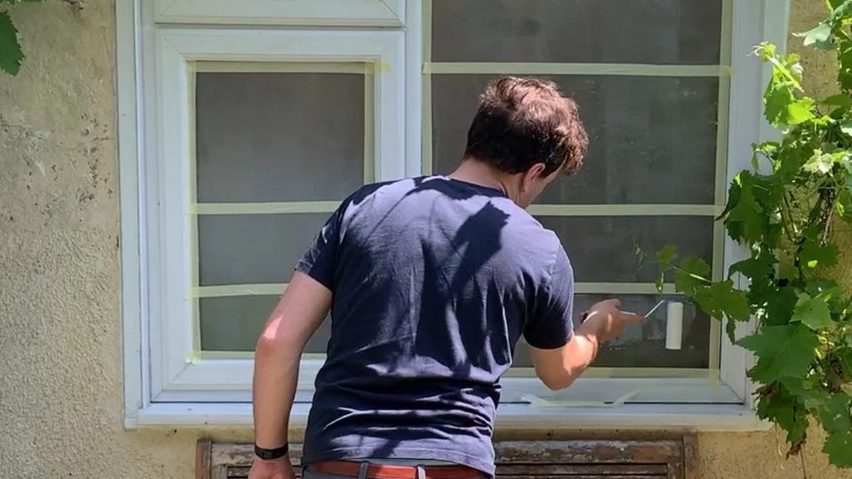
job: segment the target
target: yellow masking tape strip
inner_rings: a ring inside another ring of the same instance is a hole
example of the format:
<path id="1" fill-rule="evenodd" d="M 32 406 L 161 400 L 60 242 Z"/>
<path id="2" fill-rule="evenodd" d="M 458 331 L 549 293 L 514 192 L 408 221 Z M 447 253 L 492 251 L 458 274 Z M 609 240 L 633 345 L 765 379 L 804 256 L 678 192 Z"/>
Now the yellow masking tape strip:
<path id="1" fill-rule="evenodd" d="M 421 142 L 422 166 L 421 170 L 423 175 L 430 175 L 434 173 L 433 168 L 432 107 L 432 95 L 431 76 L 424 75 L 422 81 L 422 131 Z"/>
<path id="2" fill-rule="evenodd" d="M 249 284 L 202 286 L 189 289 L 189 298 L 203 298 L 262 295 L 280 296 L 287 287 L 287 283 L 260 283 L 258 284 Z M 580 294 L 658 295 L 655 283 L 635 283 L 577 282 L 575 286 L 575 293 Z M 670 295 L 675 294 L 674 284 L 665 284 L 662 294 Z"/>
<path id="3" fill-rule="evenodd" d="M 330 213 L 336 210 L 340 203 L 339 201 L 310 201 L 308 202 L 275 202 L 253 203 L 198 203 L 190 206 L 190 213 L 202 215 L 254 214 L 308 213 Z"/>
<path id="4" fill-rule="evenodd" d="M 619 283 L 597 282 L 577 282 L 575 285 L 575 293 L 580 294 L 619 294 L 642 295 L 658 295 L 655 283 Z M 663 290 L 663 294 L 675 294 L 675 289 L 673 284 L 665 284 Z"/>
<path id="5" fill-rule="evenodd" d="M 608 378 L 686 378 L 713 379 L 719 377 L 719 369 L 677 368 L 623 368 L 591 367 L 582 375 L 585 377 Z"/>
<path id="6" fill-rule="evenodd" d="M 590 367 L 583 373 L 583 377 L 592 378 L 616 378 L 639 379 L 651 378 L 680 379 L 709 379 L 711 383 L 719 380 L 720 374 L 719 369 L 670 368 L 635 368 L 619 367 L 615 368 L 601 367 Z M 509 378 L 535 378 L 536 374 L 533 367 L 511 367 L 503 376 Z"/>
<path id="7" fill-rule="evenodd" d="M 432 0 L 424 0 L 422 7 L 423 49 L 424 73 L 422 80 L 421 154 L 421 172 L 425 175 L 429 175 L 433 174 L 433 153 L 432 148 L 433 142 L 432 133 L 432 93 L 431 76 L 425 70 L 427 65 L 431 62 L 432 22 Z"/>
<path id="8" fill-rule="evenodd" d="M 216 61 L 200 61 L 195 63 L 197 72 L 234 73 L 240 72 L 283 73 L 316 73 L 339 74 L 370 74 L 390 71 L 390 65 L 376 63 L 358 62 L 283 62 L 279 61 L 271 62 Z"/>
<path id="9" fill-rule="evenodd" d="M 229 285 L 201 286 L 190 289 L 189 297 L 197 298 L 226 297 L 239 296 L 250 296 L 259 295 L 280 296 L 286 288 L 287 284 L 283 283 L 278 284 L 273 283 L 269 284 L 251 284 Z"/>
<path id="10" fill-rule="evenodd" d="M 424 0 L 422 6 L 422 23 L 423 33 L 422 58 L 427 66 L 432 61 L 432 19 L 433 5 L 432 0 Z"/>
<path id="11" fill-rule="evenodd" d="M 713 227 L 713 253 L 712 278 L 715 282 L 721 280 L 725 275 L 724 267 L 725 233 L 723 224 L 719 221 L 715 221 Z M 709 366 L 712 368 L 718 368 L 720 364 L 722 325 L 720 321 L 711 318 L 710 322 L 709 345 Z"/>
<path id="12" fill-rule="evenodd" d="M 198 354 L 201 359 L 206 360 L 250 360 L 254 358 L 254 352 L 248 351 L 200 351 Z"/>
<path id="13" fill-rule="evenodd" d="M 365 75 L 364 84 L 364 164 L 364 173 L 363 180 L 365 184 L 373 183 L 376 177 L 375 170 L 376 118 L 375 111 L 375 74 L 370 72 Z"/>
<path id="14" fill-rule="evenodd" d="M 251 360 L 255 358 L 255 353 L 251 351 L 201 351 L 194 354 L 201 360 Z M 304 353 L 300 358 L 304 360 L 325 360 L 326 354 L 311 353 Z"/>
<path id="15" fill-rule="evenodd" d="M 203 359 L 200 351 L 194 349 L 194 350 L 186 354 L 185 360 L 186 364 L 191 364 L 196 365 L 200 363 Z"/>
<path id="16" fill-rule="evenodd" d="M 189 158 L 189 200 L 194 203 L 197 199 L 197 156 L 196 101 L 197 64 L 191 62 L 188 67 L 190 72 L 188 81 L 190 91 L 188 97 L 189 104 L 187 106 L 189 126 L 189 147 L 190 151 Z M 189 221 L 190 231 L 190 264 L 191 284 L 196 286 L 199 282 L 198 221 L 197 217 L 190 217 Z M 193 350 L 200 350 L 201 337 L 200 314 L 198 300 L 194 299 L 191 303 L 191 321 Z"/>
<path id="17" fill-rule="evenodd" d="M 581 63 L 504 63 L 482 62 L 457 62 L 452 63 L 436 62 L 431 63 L 427 62 L 422 69 L 425 74 L 497 74 L 506 75 L 510 74 L 527 75 L 609 75 L 632 76 L 677 77 L 720 77 L 731 76 L 731 67 L 724 65 L 667 65 L 633 64 Z"/>
<path id="18" fill-rule="evenodd" d="M 722 23 L 720 43 L 720 65 L 730 65 L 731 63 L 733 36 L 733 0 L 722 0 Z"/>
<path id="19" fill-rule="evenodd" d="M 723 210 L 718 206 L 713 205 L 641 204 L 618 204 L 596 205 L 539 205 L 533 204 L 527 210 L 530 214 L 540 216 L 716 216 Z"/>
<path id="20" fill-rule="evenodd" d="M 591 407 L 608 408 L 621 406 L 634 397 L 639 393 L 639 389 L 634 389 L 617 398 L 613 402 L 597 401 L 589 401 L 554 399 L 541 398 L 535 395 L 527 394 L 521 396 L 522 400 L 530 403 L 530 406 L 535 408 L 558 407 Z"/>
<path id="21" fill-rule="evenodd" d="M 715 201 L 717 205 L 723 206 L 726 200 L 729 140 L 729 134 L 731 122 L 730 115 L 730 101 L 731 77 L 719 78 L 717 147 L 716 166 Z M 731 65 L 733 25 L 733 0 L 722 0 L 722 28 L 720 34 L 720 65 Z M 725 234 L 723 225 L 718 221 L 714 223 L 713 238 L 713 252 L 712 279 L 716 281 L 720 280 L 725 276 L 724 265 Z M 720 368 L 722 331 L 722 322 L 711 319 L 709 337 L 709 367 L 715 369 Z"/>

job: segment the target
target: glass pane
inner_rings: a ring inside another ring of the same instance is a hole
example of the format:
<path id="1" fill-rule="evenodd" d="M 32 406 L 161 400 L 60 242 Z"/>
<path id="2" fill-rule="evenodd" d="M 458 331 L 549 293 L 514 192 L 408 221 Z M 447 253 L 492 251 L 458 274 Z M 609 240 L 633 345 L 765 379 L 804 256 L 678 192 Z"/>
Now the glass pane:
<path id="1" fill-rule="evenodd" d="M 719 64 L 722 0 L 433 0 L 432 61 L 439 62 L 647 63 L 658 64 Z"/>
<path id="2" fill-rule="evenodd" d="M 697 255 L 710 263 L 712 258 L 713 234 L 713 217 L 672 216 L 650 217 L 567 217 L 543 216 L 537 218 L 544 227 L 554 231 L 562 241 L 572 263 L 576 282 L 638 282 L 653 283 L 659 273 L 653 264 L 641 265 L 635 251 L 640 248 L 647 253 L 653 254 L 666 244 L 676 244 L 683 255 Z"/>
<path id="3" fill-rule="evenodd" d="M 330 215 L 325 213 L 312 214 L 207 215 L 198 216 L 199 254 L 199 281 L 201 286 L 214 285 L 267 283 L 284 283 L 290 280 L 294 267 Z"/>
<path id="4" fill-rule="evenodd" d="M 549 187 L 537 202 L 543 204 L 608 204 L 612 203 L 714 204 L 717 128 L 718 78 L 633 77 L 629 76 L 556 76 L 551 78 L 578 102 L 590 139 L 590 145 L 583 169 L 574 177 L 563 177 Z M 436 173 L 446 174 L 454 169 L 463 153 L 470 122 L 475 112 L 478 96 L 492 77 L 484 75 L 434 75 L 432 82 L 433 122 L 433 164 Z"/>
<path id="5" fill-rule="evenodd" d="M 661 307 L 641 326 L 633 325 L 626 328 L 622 336 L 605 345 L 600 351 L 593 366 L 600 367 L 654 367 L 677 368 L 709 368 L 710 318 L 682 297 L 672 296 L 638 295 L 621 295 L 624 309 L 642 314 L 650 310 L 659 300 L 664 299 L 684 302 L 682 348 L 678 350 L 669 350 L 665 349 L 666 329 L 666 310 L 665 305 Z M 588 309 L 595 303 L 613 295 L 576 295 L 575 300 L 575 316 Z M 516 349 L 513 365 L 517 367 L 532 367 L 528 346 L 521 340 Z"/>
<path id="6" fill-rule="evenodd" d="M 236 296 L 232 297 L 202 298 L 199 301 L 201 341 L 201 351 L 254 351 L 257 340 L 268 317 L 278 301 L 279 296 Z M 330 330 L 330 322 L 328 318 L 310 340 L 306 348 L 305 353 L 325 353 Z"/>
<path id="7" fill-rule="evenodd" d="M 242 73 L 198 73 L 196 79 L 196 115 L 197 194 L 199 202 L 257 202 L 331 200 L 343 199 L 363 183 L 364 176 L 365 106 L 365 75 L 329 73 Z"/>

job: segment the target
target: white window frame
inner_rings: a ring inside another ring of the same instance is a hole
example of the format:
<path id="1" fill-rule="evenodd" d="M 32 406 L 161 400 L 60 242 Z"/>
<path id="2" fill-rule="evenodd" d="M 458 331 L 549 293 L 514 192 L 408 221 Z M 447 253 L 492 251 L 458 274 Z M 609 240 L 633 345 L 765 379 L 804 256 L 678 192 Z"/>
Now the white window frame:
<path id="1" fill-rule="evenodd" d="M 124 326 L 125 418 L 126 427 L 150 425 L 251 424 L 251 407 L 247 402 L 252 366 L 251 360 L 204 359 L 194 356 L 188 297 L 185 293 L 191 274 L 187 265 L 189 233 L 187 222 L 189 167 L 187 161 L 163 161 L 169 158 L 186 158 L 190 153 L 190 72 L 186 66 L 193 61 L 360 61 L 377 63 L 382 73 L 375 78 L 375 124 L 376 178 L 380 180 L 418 174 L 421 168 L 422 44 L 420 0 L 396 1 L 396 12 L 404 12 L 407 29 L 286 29 L 284 25 L 339 25 L 347 19 L 296 18 L 274 6 L 275 0 L 255 0 L 239 12 L 230 7 L 196 18 L 198 2 L 118 2 L 117 7 L 119 140 L 122 249 L 122 318 Z M 544 401 L 531 405 L 513 401 L 546 396 L 535 379 L 507 377 L 503 380 L 505 400 L 498 413 L 498 425 L 513 427 L 696 428 L 711 430 L 752 430 L 766 427 L 752 414 L 751 385 L 744 373 L 752 363 L 752 356 L 723 337 L 719 377 L 693 378 L 627 378 L 583 377 L 571 389 L 572 405 Z M 731 60 L 730 114 L 727 179 L 749 165 L 752 143 L 773 133 L 762 119 L 759 100 L 767 73 L 753 56 L 737 54 Z M 727 0 L 734 7 L 733 50 L 740 54 L 764 39 L 785 45 L 790 0 Z M 676 404 L 587 405 L 581 400 L 598 390 L 627 391 L 633 388 L 669 392 Z M 165 22 L 258 24 L 263 16 L 265 28 L 189 28 Z M 726 239 L 724 270 L 745 252 Z M 307 361 L 299 385 L 309 387 L 318 364 Z M 301 402 L 294 406 L 292 425 L 301 424 L 310 405 Z M 354 12 L 350 25 L 373 25 Z M 719 404 L 700 404 L 710 397 Z"/>
<path id="2" fill-rule="evenodd" d="M 378 26 L 397 27 L 402 26 L 405 15 L 405 0 L 238 0 L 153 0 L 154 18 L 157 23 L 273 25 L 340 26 Z"/>

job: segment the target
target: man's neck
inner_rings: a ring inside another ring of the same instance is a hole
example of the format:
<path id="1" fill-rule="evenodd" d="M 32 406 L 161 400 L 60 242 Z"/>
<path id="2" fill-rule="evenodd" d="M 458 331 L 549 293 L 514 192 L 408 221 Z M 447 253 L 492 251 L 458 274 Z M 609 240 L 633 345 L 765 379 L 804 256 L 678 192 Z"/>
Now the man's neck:
<path id="1" fill-rule="evenodd" d="M 495 171 L 495 170 L 485 163 L 474 159 L 466 158 L 461 163 L 457 169 L 448 177 L 455 179 L 478 185 L 496 189 L 501 191 L 511 199 L 514 198 L 512 184 L 507 176 Z"/>

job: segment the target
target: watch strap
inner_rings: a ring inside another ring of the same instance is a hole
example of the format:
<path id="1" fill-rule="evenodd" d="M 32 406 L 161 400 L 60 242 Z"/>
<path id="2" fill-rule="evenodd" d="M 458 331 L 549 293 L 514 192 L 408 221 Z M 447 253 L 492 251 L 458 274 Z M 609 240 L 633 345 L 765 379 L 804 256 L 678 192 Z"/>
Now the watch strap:
<path id="1" fill-rule="evenodd" d="M 288 454 L 289 450 L 289 444 L 285 443 L 284 445 L 278 448 L 272 449 L 261 448 L 256 443 L 254 446 L 254 452 L 257 457 L 261 459 L 268 460 L 274 460 L 283 457 Z"/>

